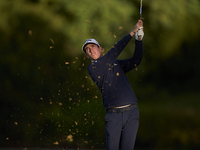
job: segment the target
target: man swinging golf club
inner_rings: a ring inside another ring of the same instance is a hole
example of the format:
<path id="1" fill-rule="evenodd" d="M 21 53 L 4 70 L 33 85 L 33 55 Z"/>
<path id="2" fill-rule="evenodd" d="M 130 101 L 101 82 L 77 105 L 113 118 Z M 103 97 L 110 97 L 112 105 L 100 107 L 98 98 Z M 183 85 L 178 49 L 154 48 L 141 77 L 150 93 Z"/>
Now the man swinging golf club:
<path id="1" fill-rule="evenodd" d="M 116 44 L 103 56 L 102 53 L 102 48 L 98 42 L 94 39 L 87 39 L 84 43 L 82 49 L 85 53 L 86 57 L 91 59 L 91 63 L 88 67 L 88 72 L 93 81 L 95 82 L 101 92 L 104 106 L 106 110 L 105 124 L 106 138 L 107 150 L 133 150 L 135 142 L 137 132 L 139 124 L 139 111 L 137 105 L 137 99 L 125 74 L 130 71 L 136 67 L 141 63 L 143 55 L 143 44 L 142 39 L 144 35 L 143 28 L 143 21 L 139 19 L 132 31 L 127 35 L 126 35 Z M 120 54 L 133 37 L 135 34 L 135 48 L 134 53 L 132 57 L 124 60 L 117 59 Z"/>

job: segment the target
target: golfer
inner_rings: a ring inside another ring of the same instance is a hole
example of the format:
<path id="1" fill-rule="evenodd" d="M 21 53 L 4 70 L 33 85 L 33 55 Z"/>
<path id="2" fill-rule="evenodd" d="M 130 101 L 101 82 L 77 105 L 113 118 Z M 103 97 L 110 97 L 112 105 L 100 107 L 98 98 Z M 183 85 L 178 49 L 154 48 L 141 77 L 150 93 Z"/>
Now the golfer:
<path id="1" fill-rule="evenodd" d="M 88 67 L 88 72 L 93 81 L 95 82 L 101 92 L 104 106 L 106 110 L 105 122 L 106 140 L 107 150 L 133 150 L 135 142 L 137 132 L 139 124 L 139 111 L 137 105 L 137 99 L 125 74 L 133 69 L 140 64 L 143 56 L 143 46 L 142 39 L 144 35 L 143 29 L 143 24 L 142 20 L 138 20 L 138 21 L 133 29 L 129 34 L 125 36 L 117 43 L 104 55 L 102 55 L 102 48 L 98 42 L 94 39 L 87 39 L 83 45 L 82 50 L 84 51 L 87 58 L 91 59 L 91 63 Z M 117 59 L 120 54 L 133 37 L 135 34 L 135 48 L 134 53 L 132 57 L 124 60 Z"/>

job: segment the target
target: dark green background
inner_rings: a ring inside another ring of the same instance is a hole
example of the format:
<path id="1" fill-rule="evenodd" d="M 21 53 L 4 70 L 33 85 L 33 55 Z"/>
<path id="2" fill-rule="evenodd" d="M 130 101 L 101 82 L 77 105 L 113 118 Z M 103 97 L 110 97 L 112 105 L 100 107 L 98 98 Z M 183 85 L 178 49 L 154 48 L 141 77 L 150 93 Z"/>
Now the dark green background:
<path id="1" fill-rule="evenodd" d="M 139 18 L 139 0 L 54 0 L 0 0 L 0 7 L 0 79 L 0 102 L 1 118 L 0 147 L 18 147 L 27 148 L 31 147 L 60 148 L 105 148 L 105 140 L 104 121 L 105 111 L 102 104 L 100 92 L 87 73 L 87 67 L 90 62 L 81 50 L 82 45 L 86 38 L 94 38 L 99 41 L 105 53 L 120 39 L 131 31 Z M 164 148 L 179 149 L 197 149 L 200 145 L 200 118 L 199 114 L 200 104 L 200 78 L 200 43 L 200 0 L 182 0 L 178 1 L 170 0 L 143 0 L 144 35 L 144 56 L 141 66 L 127 74 L 133 89 L 138 98 L 140 113 L 140 125 L 136 142 L 136 149 L 145 148 L 160 149 Z M 119 57 L 126 58 L 132 56 L 134 49 L 134 39 Z"/>

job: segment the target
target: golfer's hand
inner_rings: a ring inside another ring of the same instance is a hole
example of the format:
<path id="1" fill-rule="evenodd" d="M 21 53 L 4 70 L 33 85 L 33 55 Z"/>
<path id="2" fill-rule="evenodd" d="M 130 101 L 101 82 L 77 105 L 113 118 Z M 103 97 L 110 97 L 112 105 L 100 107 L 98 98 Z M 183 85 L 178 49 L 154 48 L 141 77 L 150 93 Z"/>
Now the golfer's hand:
<path id="1" fill-rule="evenodd" d="M 135 32 L 136 33 L 139 29 L 139 27 L 143 27 L 143 21 L 142 20 L 138 20 L 138 21 L 133 30 L 133 32 Z"/>
<path id="2" fill-rule="evenodd" d="M 142 20 L 138 20 L 138 21 L 135 26 L 133 30 L 131 31 L 130 35 L 133 36 L 139 29 L 139 27 L 143 27 L 143 21 Z"/>

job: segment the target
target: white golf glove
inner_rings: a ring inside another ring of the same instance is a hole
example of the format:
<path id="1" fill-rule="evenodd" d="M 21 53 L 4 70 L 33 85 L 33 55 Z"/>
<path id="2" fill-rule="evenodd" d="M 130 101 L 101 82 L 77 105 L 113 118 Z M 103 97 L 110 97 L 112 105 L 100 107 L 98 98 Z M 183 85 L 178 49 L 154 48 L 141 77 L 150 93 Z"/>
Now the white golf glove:
<path id="1" fill-rule="evenodd" d="M 136 40 L 141 41 L 143 39 L 144 35 L 144 31 L 141 29 L 144 27 L 139 27 L 139 30 L 136 32 L 135 37 Z"/>

